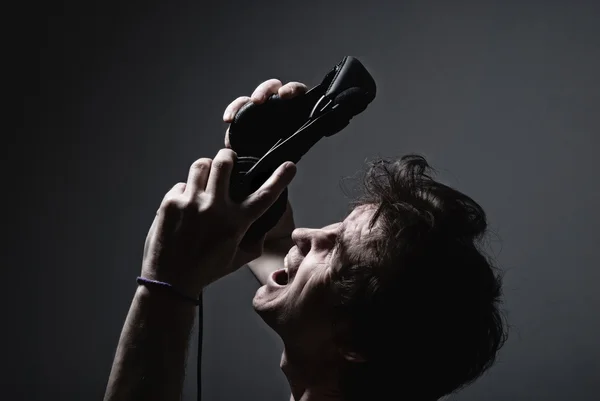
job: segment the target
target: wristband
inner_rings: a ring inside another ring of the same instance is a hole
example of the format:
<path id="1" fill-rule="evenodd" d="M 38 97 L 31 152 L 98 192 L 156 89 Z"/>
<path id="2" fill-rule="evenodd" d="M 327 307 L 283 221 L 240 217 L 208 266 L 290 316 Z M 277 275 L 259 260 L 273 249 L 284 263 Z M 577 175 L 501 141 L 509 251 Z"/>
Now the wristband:
<path id="1" fill-rule="evenodd" d="M 148 279 L 143 277 L 137 277 L 137 281 L 138 285 L 143 285 L 147 286 L 148 284 L 155 285 L 167 288 L 173 293 L 184 299 L 193 303 L 198 306 L 201 305 L 201 299 L 194 298 L 184 294 L 180 292 L 176 289 L 172 285 L 168 283 L 155 280 Z"/>

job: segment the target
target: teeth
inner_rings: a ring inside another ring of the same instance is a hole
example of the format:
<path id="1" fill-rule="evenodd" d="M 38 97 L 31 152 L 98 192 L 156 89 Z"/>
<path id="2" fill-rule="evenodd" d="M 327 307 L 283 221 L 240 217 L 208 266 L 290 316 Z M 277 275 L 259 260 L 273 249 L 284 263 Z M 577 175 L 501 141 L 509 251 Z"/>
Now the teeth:
<path id="1" fill-rule="evenodd" d="M 289 282 L 290 277 L 288 268 L 286 268 L 284 269 L 285 275 L 285 284 L 286 286 Z"/>

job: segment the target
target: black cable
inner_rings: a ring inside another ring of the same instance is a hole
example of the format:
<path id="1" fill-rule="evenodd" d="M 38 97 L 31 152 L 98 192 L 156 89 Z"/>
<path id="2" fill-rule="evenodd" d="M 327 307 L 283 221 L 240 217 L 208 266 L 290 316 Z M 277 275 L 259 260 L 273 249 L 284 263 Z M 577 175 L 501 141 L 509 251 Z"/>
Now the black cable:
<path id="1" fill-rule="evenodd" d="M 199 299 L 198 312 L 199 316 L 198 323 L 198 339 L 197 362 L 197 400 L 201 401 L 202 390 L 201 381 L 201 372 L 202 350 L 203 326 L 203 296 L 201 293 Z"/>

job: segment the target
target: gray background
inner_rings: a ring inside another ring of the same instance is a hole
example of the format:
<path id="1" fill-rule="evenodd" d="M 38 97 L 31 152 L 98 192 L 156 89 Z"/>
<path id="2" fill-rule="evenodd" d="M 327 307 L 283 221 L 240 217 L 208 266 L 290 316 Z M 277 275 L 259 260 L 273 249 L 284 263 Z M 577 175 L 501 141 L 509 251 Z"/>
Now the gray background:
<path id="1" fill-rule="evenodd" d="M 104 2 L 48 3 L 23 10 L 20 30 L 13 31 L 9 39 L 24 41 L 12 63 L 21 70 L 24 130 L 9 133 L 3 165 L 5 225 L 3 246 L 5 257 L 3 389 L 10 400 L 101 399 L 122 325 L 135 289 L 144 239 L 163 194 L 175 183 L 185 179 L 189 165 L 197 158 L 214 156 L 223 143 L 222 113 L 227 104 L 239 95 L 248 95 L 265 79 L 299 80 L 312 87 L 345 55 L 357 56 L 377 79 L 379 93 L 374 103 L 340 135 L 322 141 L 302 160 L 290 190 L 298 226 L 314 227 L 338 221 L 348 205 L 339 184 L 341 178 L 356 172 L 367 158 L 420 152 L 440 171 L 441 178 L 478 200 L 488 213 L 494 234 L 489 246 L 505 273 L 506 312 L 513 332 L 495 367 L 477 383 L 450 399 L 465 400 L 593 400 L 600 389 L 600 339 L 597 247 L 600 197 L 597 162 L 600 94 L 600 8 L 596 2 L 566 1 L 419 1 L 321 2 L 249 1 L 142 3 L 136 7 Z M 204 400 L 257 399 L 286 401 L 290 395 L 279 367 L 280 341 L 251 310 L 251 299 L 258 286 L 246 268 L 209 287 L 205 294 Z M 196 344 L 192 346 L 184 399 L 195 399 Z"/>

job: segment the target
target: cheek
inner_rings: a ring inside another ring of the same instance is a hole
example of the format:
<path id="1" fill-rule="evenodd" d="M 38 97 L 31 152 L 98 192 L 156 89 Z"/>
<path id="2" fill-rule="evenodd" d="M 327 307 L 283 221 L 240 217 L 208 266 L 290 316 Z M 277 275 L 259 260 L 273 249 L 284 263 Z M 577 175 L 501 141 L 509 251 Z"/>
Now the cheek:
<path id="1" fill-rule="evenodd" d="M 315 272 L 302 286 L 298 298 L 298 302 L 302 305 L 302 309 L 310 310 L 312 315 L 328 315 L 331 308 L 331 292 L 328 280 L 322 272 Z"/>
<path id="2" fill-rule="evenodd" d="M 324 306 L 323 302 L 331 291 L 330 282 L 331 284 L 331 278 L 329 266 L 329 255 L 319 254 L 310 254 L 303 260 L 291 282 L 290 295 L 295 298 L 292 302 L 306 304 L 306 307 L 316 305 Z"/>

